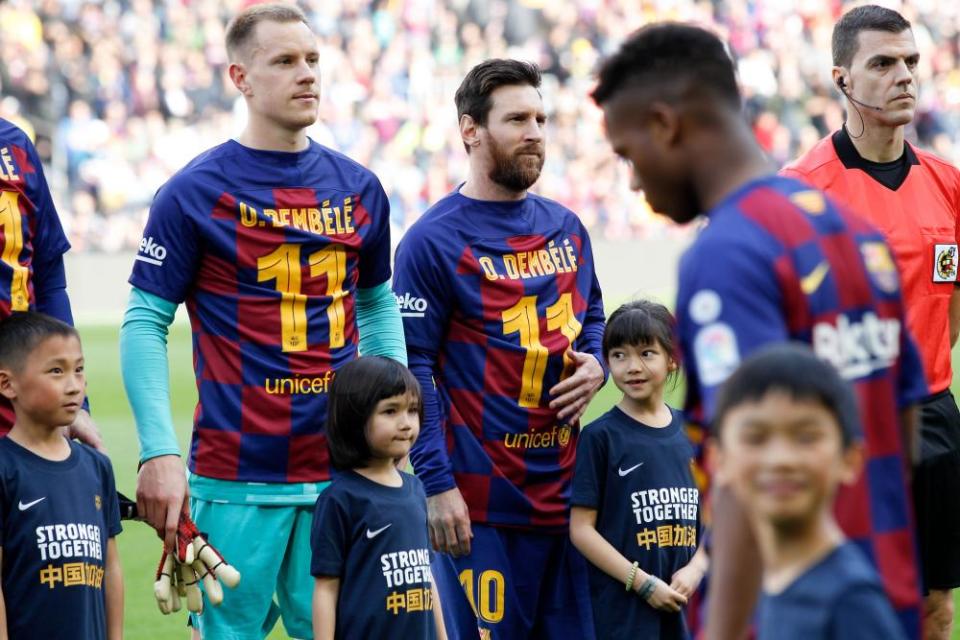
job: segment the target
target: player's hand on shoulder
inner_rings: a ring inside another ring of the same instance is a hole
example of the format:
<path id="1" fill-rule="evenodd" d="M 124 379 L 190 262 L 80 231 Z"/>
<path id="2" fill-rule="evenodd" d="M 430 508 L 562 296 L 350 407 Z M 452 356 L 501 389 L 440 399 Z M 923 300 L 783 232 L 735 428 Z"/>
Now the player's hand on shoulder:
<path id="1" fill-rule="evenodd" d="M 558 411 L 558 420 L 570 424 L 575 424 L 583 414 L 592 398 L 603 383 L 604 379 L 603 369 L 596 357 L 587 353 L 568 350 L 568 355 L 575 369 L 573 373 L 550 389 L 550 393 L 553 399 L 550 403 L 550 408 Z"/>
<path id="2" fill-rule="evenodd" d="M 687 602 L 687 598 L 669 585 L 657 577 L 654 589 L 646 599 L 647 603 L 654 608 L 665 611 L 674 612 L 678 612 Z"/>
<path id="3" fill-rule="evenodd" d="M 137 483 L 137 505 L 139 513 L 164 541 L 165 549 L 170 553 L 175 549 L 177 528 L 181 512 L 187 508 L 188 489 L 183 462 L 178 455 L 162 455 L 145 461 L 140 468 Z"/>
<path id="4" fill-rule="evenodd" d="M 77 414 L 74 421 L 68 428 L 68 435 L 71 439 L 75 439 L 97 450 L 105 453 L 106 451 L 102 437 L 96 424 L 88 412 L 84 409 L 80 409 Z"/>
<path id="5" fill-rule="evenodd" d="M 470 554 L 472 533 L 468 508 L 458 488 L 455 487 L 447 491 L 427 497 L 428 524 L 431 542 L 434 549 L 439 552 L 448 553 L 456 557 Z"/>

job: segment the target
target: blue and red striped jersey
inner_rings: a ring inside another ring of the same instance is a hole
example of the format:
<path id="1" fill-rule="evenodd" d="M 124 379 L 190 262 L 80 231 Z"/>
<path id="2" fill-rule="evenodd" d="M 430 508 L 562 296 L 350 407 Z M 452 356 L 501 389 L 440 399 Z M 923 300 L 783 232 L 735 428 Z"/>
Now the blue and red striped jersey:
<path id="1" fill-rule="evenodd" d="M 0 232 L 0 318 L 6 317 L 15 311 L 33 310 L 35 306 L 34 277 L 35 268 L 59 259 L 70 247 L 63 230 L 48 188 L 37 151 L 27 135 L 12 123 L 0 117 Z M 0 397 L 0 436 L 6 434 L 13 425 L 14 417 L 12 407 L 7 399 Z"/>
<path id="2" fill-rule="evenodd" d="M 567 349 L 593 353 L 602 362 L 601 344 L 604 320 L 601 292 L 595 275 L 589 236 L 576 215 L 555 202 L 531 194 L 515 203 L 472 200 L 455 191 L 436 204 L 409 230 L 397 249 L 394 285 L 403 316 L 407 346 L 411 353 L 426 353 L 436 364 L 433 372 L 442 416 L 427 420 L 410 457 L 430 496 L 451 487 L 454 480 L 462 493 L 474 522 L 525 527 L 563 527 L 567 521 L 578 425 L 560 424 L 549 406 L 549 390 L 569 371 Z"/>
<path id="3" fill-rule="evenodd" d="M 356 357 L 358 336 L 355 320 L 354 291 L 384 283 L 390 278 L 390 239 L 388 202 L 377 177 L 357 163 L 312 141 L 304 152 L 257 151 L 231 140 L 195 158 L 159 190 L 153 203 L 130 280 L 132 285 L 172 302 L 185 301 L 193 331 L 194 366 L 199 394 L 188 466 L 197 475 L 228 480 L 267 482 L 317 482 L 330 477 L 324 427 L 328 386 L 336 369 Z"/>
<path id="4" fill-rule="evenodd" d="M 688 376 L 687 406 L 692 422 L 708 426 L 719 386 L 747 355 L 768 343 L 794 340 L 809 343 L 818 356 L 834 364 L 856 389 L 864 431 L 867 458 L 863 474 L 854 486 L 841 488 L 834 507 L 840 526 L 877 567 L 885 589 L 909 637 L 920 637 L 920 595 L 911 508 L 905 475 L 899 410 L 928 394 L 919 355 L 906 328 L 897 268 L 882 235 L 865 221 L 836 206 L 820 192 L 790 178 L 768 177 L 745 184 L 710 212 L 708 224 L 681 260 L 677 312 L 681 345 Z"/>

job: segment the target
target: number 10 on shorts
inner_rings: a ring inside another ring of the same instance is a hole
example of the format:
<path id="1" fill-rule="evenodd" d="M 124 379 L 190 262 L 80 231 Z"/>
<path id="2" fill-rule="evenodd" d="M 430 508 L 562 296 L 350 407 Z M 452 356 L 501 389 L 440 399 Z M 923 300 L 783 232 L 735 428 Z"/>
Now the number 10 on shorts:
<path id="1" fill-rule="evenodd" d="M 475 573 L 473 569 L 466 569 L 459 573 L 459 580 L 465 592 L 472 609 L 479 619 L 489 623 L 499 623 L 504 617 L 505 579 L 501 572 L 494 570 L 483 570 L 475 581 Z"/>

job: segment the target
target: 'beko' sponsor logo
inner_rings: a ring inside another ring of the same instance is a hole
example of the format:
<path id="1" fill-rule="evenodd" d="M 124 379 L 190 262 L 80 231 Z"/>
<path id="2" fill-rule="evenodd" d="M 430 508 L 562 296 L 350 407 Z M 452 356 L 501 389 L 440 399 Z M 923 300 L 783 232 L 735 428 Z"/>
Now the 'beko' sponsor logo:
<path id="1" fill-rule="evenodd" d="M 400 295 L 399 293 L 395 297 L 401 313 L 401 317 L 424 317 L 426 311 L 428 307 L 426 299 L 411 296 L 409 292 Z"/>
<path id="2" fill-rule="evenodd" d="M 136 256 L 136 260 L 158 266 L 162 266 L 164 260 L 167 255 L 167 251 L 165 247 L 154 242 L 153 236 L 142 238 L 139 246 L 139 250 Z"/>
<path id="3" fill-rule="evenodd" d="M 833 364 L 846 379 L 855 379 L 864 377 L 875 371 L 892 366 L 899 355 L 901 325 L 898 319 L 882 319 L 869 312 L 864 314 L 860 321 L 852 321 L 845 315 L 839 315 L 835 323 L 825 322 L 817 323 L 813 329 L 813 347 L 817 356 Z"/>

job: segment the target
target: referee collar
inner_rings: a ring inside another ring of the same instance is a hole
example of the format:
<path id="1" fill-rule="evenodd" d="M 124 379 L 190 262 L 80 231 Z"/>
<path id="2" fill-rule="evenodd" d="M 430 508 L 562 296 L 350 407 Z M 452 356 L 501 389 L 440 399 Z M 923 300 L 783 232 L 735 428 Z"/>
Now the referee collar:
<path id="1" fill-rule="evenodd" d="M 875 168 L 890 163 L 877 163 L 865 159 L 860 155 L 849 136 L 844 125 L 832 135 L 832 141 L 835 151 L 846 169 L 860 169 L 869 173 Z M 920 162 L 910 144 L 904 139 L 904 153 L 907 165 L 920 165 Z M 894 163 L 902 162 L 902 158 L 898 158 Z"/>

